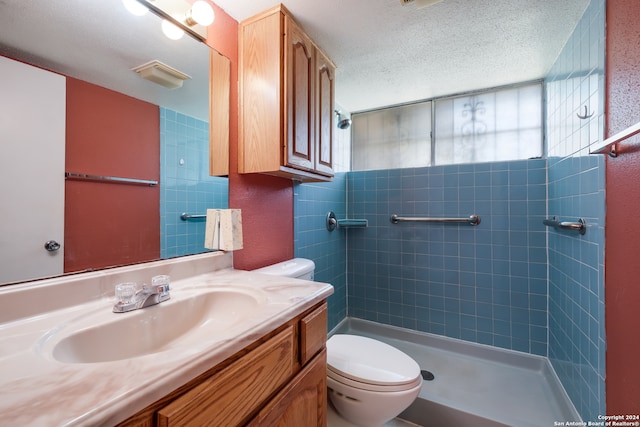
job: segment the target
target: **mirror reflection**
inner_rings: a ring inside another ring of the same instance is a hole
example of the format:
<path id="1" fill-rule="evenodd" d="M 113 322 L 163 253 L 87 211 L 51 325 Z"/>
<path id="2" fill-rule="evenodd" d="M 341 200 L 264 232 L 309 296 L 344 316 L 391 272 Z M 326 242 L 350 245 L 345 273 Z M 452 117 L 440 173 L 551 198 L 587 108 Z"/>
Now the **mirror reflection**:
<path id="1" fill-rule="evenodd" d="M 0 283 L 4 283 L 203 252 L 204 220 L 197 218 L 183 221 L 181 214 L 202 215 L 209 208 L 227 208 L 228 179 L 209 175 L 209 54 L 219 55 L 207 46 L 186 35 L 179 40 L 170 40 L 163 35 L 158 17 L 150 13 L 140 16 L 130 14 L 120 1 L 92 2 L 77 0 L 54 2 L 8 0 L 3 3 L 0 18 L 0 63 L 4 82 L 0 102 L 0 143 L 5 154 L 0 161 L 0 192 L 3 197 L 0 212 Z M 155 59 L 189 76 L 179 88 L 169 89 L 141 77 L 131 69 Z M 100 181 L 96 179 L 63 178 L 65 173 L 144 180 L 144 184 Z M 37 72 L 31 81 L 24 62 L 62 75 L 42 82 Z M 63 92 L 52 90 L 56 103 L 46 104 L 44 94 L 61 79 Z M 60 249 L 52 251 L 45 249 L 45 242 L 59 242 Z M 55 139 L 62 127 L 62 146 L 55 149 Z M 49 264 L 55 264 L 50 271 L 38 269 Z"/>

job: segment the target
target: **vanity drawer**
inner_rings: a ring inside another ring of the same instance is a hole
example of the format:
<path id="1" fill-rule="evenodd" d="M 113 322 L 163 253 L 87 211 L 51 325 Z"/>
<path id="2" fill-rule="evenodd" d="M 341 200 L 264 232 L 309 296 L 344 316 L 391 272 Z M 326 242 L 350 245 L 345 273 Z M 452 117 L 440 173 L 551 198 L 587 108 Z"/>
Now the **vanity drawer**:
<path id="1" fill-rule="evenodd" d="M 265 400 L 290 379 L 294 373 L 294 327 L 288 326 L 282 331 L 229 366 L 189 391 L 157 412 L 158 426 L 237 426 L 263 404 Z"/>
<path id="2" fill-rule="evenodd" d="M 300 320 L 300 359 L 301 365 L 305 365 L 316 354 L 324 347 L 327 336 L 327 304 L 325 302 Z"/>

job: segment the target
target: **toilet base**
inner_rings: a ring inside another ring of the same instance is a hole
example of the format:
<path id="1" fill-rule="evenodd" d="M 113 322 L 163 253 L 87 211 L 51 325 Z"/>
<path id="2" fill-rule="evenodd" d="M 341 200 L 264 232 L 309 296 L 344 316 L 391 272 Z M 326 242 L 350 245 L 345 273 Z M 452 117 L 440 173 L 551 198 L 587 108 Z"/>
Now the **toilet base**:
<path id="1" fill-rule="evenodd" d="M 368 427 L 380 427 L 397 416 L 416 399 L 421 389 L 422 382 L 410 389 L 403 391 L 384 392 L 355 389 L 344 385 L 329 376 L 327 382 L 329 399 L 340 416 L 355 426 Z"/>
<path id="2" fill-rule="evenodd" d="M 359 427 L 352 423 L 347 420 L 340 415 L 331 402 L 331 400 L 329 397 L 327 404 L 327 427 Z"/>

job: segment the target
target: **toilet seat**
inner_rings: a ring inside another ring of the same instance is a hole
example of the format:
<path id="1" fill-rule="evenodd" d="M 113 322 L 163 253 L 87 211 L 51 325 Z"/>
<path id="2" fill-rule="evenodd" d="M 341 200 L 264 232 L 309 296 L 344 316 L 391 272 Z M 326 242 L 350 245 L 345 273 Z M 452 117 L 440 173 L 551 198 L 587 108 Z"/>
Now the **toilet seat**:
<path id="1" fill-rule="evenodd" d="M 413 359 L 401 351 L 385 343 L 369 338 L 360 336 L 343 334 L 335 334 L 327 342 L 327 370 L 328 376 L 343 384 L 361 389 L 375 391 L 400 391 L 413 388 L 421 383 L 420 367 Z"/>
<path id="2" fill-rule="evenodd" d="M 351 388 L 363 390 L 371 392 L 401 392 L 412 389 L 421 385 L 422 381 L 420 376 L 410 383 L 398 385 L 378 385 L 357 381 L 351 379 L 340 375 L 332 370 L 328 367 L 327 372 L 327 376 L 329 380 L 333 380 Z"/>

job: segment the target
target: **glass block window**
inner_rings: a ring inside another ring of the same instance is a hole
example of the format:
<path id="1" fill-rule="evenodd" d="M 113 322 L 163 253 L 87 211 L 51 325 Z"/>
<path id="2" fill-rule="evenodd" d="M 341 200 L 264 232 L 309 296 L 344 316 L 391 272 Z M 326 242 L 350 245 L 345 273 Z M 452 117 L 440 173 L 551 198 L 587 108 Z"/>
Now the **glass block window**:
<path id="1" fill-rule="evenodd" d="M 445 97 L 418 103 L 352 114 L 352 171 L 423 167 L 425 166 L 515 160 L 542 157 L 543 139 L 542 82 L 538 82 L 488 91 L 480 91 L 459 96 Z"/>
<path id="2" fill-rule="evenodd" d="M 431 165 L 431 102 L 422 102 L 416 104 L 406 105 L 362 113 L 352 115 L 352 170 L 372 170 L 419 167 Z"/>
<path id="3" fill-rule="evenodd" d="M 435 164 L 449 164 L 472 163 L 524 159 L 542 156 L 542 84 L 526 86 L 444 99 L 435 100 Z"/>

